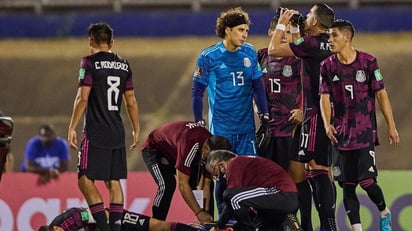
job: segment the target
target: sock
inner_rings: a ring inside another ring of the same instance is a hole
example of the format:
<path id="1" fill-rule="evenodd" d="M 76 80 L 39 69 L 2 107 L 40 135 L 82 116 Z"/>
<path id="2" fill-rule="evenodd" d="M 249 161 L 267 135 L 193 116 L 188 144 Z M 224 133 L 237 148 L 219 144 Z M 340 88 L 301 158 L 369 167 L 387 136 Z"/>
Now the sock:
<path id="1" fill-rule="evenodd" d="M 311 174 L 315 183 L 316 189 L 312 190 L 317 193 L 319 202 L 319 211 L 321 222 L 324 226 L 325 230 L 331 231 L 335 231 L 337 230 L 335 218 L 335 207 L 336 199 L 333 185 L 329 177 L 328 171 L 324 170 L 311 170 Z"/>
<path id="2" fill-rule="evenodd" d="M 371 179 L 362 180 L 359 184 L 367 193 L 369 198 L 374 202 L 379 210 L 379 211 L 383 211 L 387 208 L 383 193 L 381 189 L 377 183 L 376 183 L 375 179 L 371 178 Z"/>
<path id="3" fill-rule="evenodd" d="M 90 205 L 89 207 L 92 214 L 100 231 L 111 231 L 110 226 L 108 222 L 104 206 L 104 203 L 97 203 L 99 204 Z"/>
<path id="4" fill-rule="evenodd" d="M 358 224 L 353 224 L 352 226 L 352 230 L 355 231 L 362 231 L 362 227 L 360 223 L 356 223 Z"/>
<path id="5" fill-rule="evenodd" d="M 111 203 L 110 205 L 109 212 L 110 210 L 109 220 L 110 226 L 112 231 L 121 231 L 121 227 L 123 215 L 123 204 L 121 204 Z"/>
<path id="6" fill-rule="evenodd" d="M 360 224 L 361 222 L 359 209 L 360 211 L 360 204 L 358 198 L 356 194 L 356 188 L 357 184 L 355 183 L 354 183 L 347 182 L 343 184 L 343 201 L 346 212 L 351 224 Z"/>
<path id="7" fill-rule="evenodd" d="M 301 221 L 301 225 L 303 230 L 308 231 L 313 231 L 312 222 L 311 212 L 312 208 L 312 201 L 311 194 L 312 194 L 310 186 L 307 180 L 303 180 L 305 181 L 295 184 L 297 185 L 298 193 L 298 197 L 300 208 L 299 206 Z"/>

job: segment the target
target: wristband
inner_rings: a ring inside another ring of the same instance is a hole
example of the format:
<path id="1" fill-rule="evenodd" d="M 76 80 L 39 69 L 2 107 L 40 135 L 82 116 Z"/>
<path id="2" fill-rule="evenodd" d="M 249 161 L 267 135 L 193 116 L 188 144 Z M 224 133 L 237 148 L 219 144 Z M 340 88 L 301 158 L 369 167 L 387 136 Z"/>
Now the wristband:
<path id="1" fill-rule="evenodd" d="M 286 26 L 282 24 L 277 24 L 276 27 L 277 30 L 285 31 L 286 30 Z"/>
<path id="2" fill-rule="evenodd" d="M 291 26 L 290 31 L 292 34 L 296 34 L 300 32 L 300 31 L 299 27 L 292 27 Z"/>

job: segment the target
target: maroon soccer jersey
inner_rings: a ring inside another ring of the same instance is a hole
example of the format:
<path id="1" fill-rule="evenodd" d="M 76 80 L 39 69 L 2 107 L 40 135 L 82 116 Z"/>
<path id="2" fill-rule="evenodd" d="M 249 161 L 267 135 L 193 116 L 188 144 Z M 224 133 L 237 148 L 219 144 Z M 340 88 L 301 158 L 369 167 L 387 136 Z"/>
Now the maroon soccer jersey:
<path id="1" fill-rule="evenodd" d="M 262 81 L 264 85 L 269 106 L 270 116 L 270 121 L 269 123 L 271 128 L 272 136 L 277 137 L 290 137 L 295 124 L 288 121 L 291 109 L 297 109 L 301 100 L 301 87 L 300 70 L 301 64 L 300 60 L 295 57 L 279 58 L 272 57 L 268 55 L 268 49 L 265 48 L 258 51 L 258 60 L 264 74 L 262 78 Z"/>
<path id="2" fill-rule="evenodd" d="M 113 53 L 109 52 L 99 52 L 92 55 L 85 57 L 81 60 L 79 74 L 79 86 L 87 86 L 91 87 L 85 118 L 85 131 L 88 138 L 94 146 L 113 149 L 124 147 L 125 139 L 124 129 L 120 113 L 122 102 L 122 98 L 125 91 L 133 89 L 132 73 L 128 61 Z"/>
<path id="3" fill-rule="evenodd" d="M 227 183 L 228 183 L 227 188 L 234 188 L 257 187 L 264 187 L 266 188 L 275 187 L 281 191 L 286 192 L 297 192 L 296 185 L 292 179 L 284 169 L 273 161 L 266 159 L 262 157 L 246 156 L 239 156 L 232 159 L 228 164 L 226 171 Z"/>
<path id="4" fill-rule="evenodd" d="M 92 219 L 91 215 L 87 210 L 86 208 L 69 208 L 59 215 L 50 223 L 49 227 L 58 226 L 62 228 L 66 231 L 76 231 L 80 230 L 89 231 L 93 231 L 97 229 L 97 227 L 95 223 L 89 223 Z"/>
<path id="5" fill-rule="evenodd" d="M 329 35 L 325 33 L 320 34 L 311 36 L 305 36 L 299 39 L 292 43 L 290 43 L 290 47 L 295 55 L 301 58 L 302 62 L 302 72 L 301 76 L 302 80 L 303 98 L 303 107 L 305 118 L 307 118 L 318 113 L 320 108 L 319 103 L 320 98 L 319 95 L 319 70 L 321 61 L 331 55 L 330 46 L 328 42 Z"/>
<path id="6" fill-rule="evenodd" d="M 356 60 L 350 64 L 344 64 L 340 63 L 335 54 L 324 60 L 321 65 L 321 80 L 319 93 L 330 94 L 333 105 L 334 114 L 333 121 L 338 133 L 339 149 L 344 150 L 354 150 L 373 146 L 377 141 L 377 133 L 375 102 L 375 93 L 384 88 L 383 78 L 381 74 L 375 57 L 369 54 L 363 52 L 357 51 Z"/>
<path id="7" fill-rule="evenodd" d="M 188 175 L 191 175 L 191 168 L 192 164 L 200 160 L 202 146 L 207 139 L 211 137 L 211 133 L 207 129 L 196 123 L 188 121 L 180 121 L 176 122 L 172 122 L 165 124 L 158 128 L 152 131 L 146 139 L 141 149 L 149 148 L 149 150 L 158 151 L 171 163 L 180 171 Z"/>

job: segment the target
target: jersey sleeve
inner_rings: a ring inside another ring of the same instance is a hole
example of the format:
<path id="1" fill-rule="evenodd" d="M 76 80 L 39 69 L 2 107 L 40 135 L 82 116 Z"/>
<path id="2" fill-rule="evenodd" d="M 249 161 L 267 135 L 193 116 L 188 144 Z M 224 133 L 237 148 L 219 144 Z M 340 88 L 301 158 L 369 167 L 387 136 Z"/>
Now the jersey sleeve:
<path id="1" fill-rule="evenodd" d="M 206 86 L 208 85 L 209 75 L 209 66 L 207 65 L 208 61 L 208 57 L 203 54 L 203 51 L 198 58 L 195 69 L 193 77 L 193 81 L 200 83 Z"/>
<path id="2" fill-rule="evenodd" d="M 329 80 L 327 68 L 327 64 L 325 64 L 325 61 L 321 63 L 320 70 L 320 79 L 319 90 L 319 94 L 330 94 L 331 92 L 331 85 Z"/>
<path id="3" fill-rule="evenodd" d="M 377 62 L 376 58 L 371 61 L 370 65 L 368 65 L 369 71 L 371 74 L 371 90 L 374 92 L 376 92 L 382 89 L 384 89 L 384 84 L 383 77 L 379 68 Z"/>
<path id="4" fill-rule="evenodd" d="M 193 164 L 193 161 L 196 160 L 196 156 L 200 148 L 200 143 L 198 142 L 181 142 L 177 150 L 177 154 L 176 169 L 177 169 L 185 174 L 190 175 L 191 173 L 191 168 Z"/>
<path id="5" fill-rule="evenodd" d="M 89 57 L 85 57 L 81 59 L 80 64 L 78 80 L 78 85 L 81 86 L 92 86 L 93 81 L 92 74 L 92 63 Z"/>
<path id="6" fill-rule="evenodd" d="M 312 44 L 311 39 L 315 39 L 312 37 L 301 37 L 295 41 L 289 44 L 289 45 L 295 56 L 300 57 L 304 57 L 309 56 L 313 53 L 313 49 L 311 45 Z"/>
<path id="7" fill-rule="evenodd" d="M 128 72 L 129 74 L 126 80 L 125 89 L 125 91 L 132 90 L 134 89 L 134 85 L 133 78 L 132 70 L 128 61 L 126 61 L 126 63 L 128 67 Z"/>

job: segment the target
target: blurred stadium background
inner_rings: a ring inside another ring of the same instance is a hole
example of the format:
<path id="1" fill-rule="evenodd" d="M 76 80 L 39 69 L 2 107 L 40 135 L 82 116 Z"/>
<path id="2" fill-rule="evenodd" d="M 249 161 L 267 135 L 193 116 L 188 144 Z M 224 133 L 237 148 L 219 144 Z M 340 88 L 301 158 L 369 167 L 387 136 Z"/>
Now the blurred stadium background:
<path id="1" fill-rule="evenodd" d="M 241 6 L 250 13 L 252 21 L 249 42 L 253 43 L 257 49 L 267 46 L 268 39 L 265 35 L 268 23 L 278 5 L 298 9 L 304 14 L 317 1 L 299 0 L 73 0 L 0 0 L 0 47 L 4 54 L 0 58 L 1 83 L 0 88 L 0 110 L 14 118 L 16 123 L 12 144 L 12 151 L 15 157 L 15 171 L 19 170 L 26 141 L 37 132 L 37 128 L 41 122 L 50 121 L 56 125 L 58 134 L 65 139 L 76 87 L 76 78 L 80 58 L 88 53 L 86 36 L 87 26 L 92 22 L 105 21 L 111 24 L 115 31 L 115 51 L 131 60 L 140 109 L 142 130 L 141 137 L 142 143 L 149 131 L 164 122 L 179 119 L 192 119 L 190 100 L 191 77 L 197 56 L 202 49 L 219 40 L 214 35 L 215 20 L 221 10 L 234 6 Z M 411 55 L 409 43 L 412 30 L 412 20 L 409 20 L 412 12 L 412 0 L 385 1 L 381 0 L 330 0 L 325 2 L 331 5 L 335 10 L 337 18 L 345 18 L 351 20 L 356 28 L 355 44 L 358 48 L 375 54 L 380 64 L 392 100 L 395 117 L 403 144 L 411 142 L 410 127 L 411 110 L 407 102 L 410 97 L 412 85 L 409 76 Z M 380 168 L 389 169 L 409 169 L 412 165 L 411 157 L 405 144 L 395 150 L 387 144 L 385 122 L 381 119 L 379 123 L 381 146 L 378 150 L 378 163 Z M 141 152 L 137 150 L 130 153 L 129 170 L 145 170 L 139 158 Z M 70 170 L 75 170 L 76 155 L 73 151 Z M 129 125 L 127 120 L 125 129 L 129 132 Z"/>
<path id="2" fill-rule="evenodd" d="M 191 120 L 191 80 L 197 56 L 202 49 L 219 40 L 214 34 L 215 19 L 222 10 L 235 6 L 240 6 L 249 12 L 252 22 L 248 41 L 255 45 L 257 49 L 267 47 L 268 41 L 266 34 L 268 23 L 278 6 L 299 9 L 304 15 L 312 5 L 319 1 L 305 0 L 0 0 L 0 49 L 2 53 L 0 60 L 0 110 L 14 118 L 15 124 L 11 149 L 15 159 L 14 170 L 19 171 L 26 143 L 29 138 L 37 133 L 38 127 L 42 122 L 53 122 L 59 135 L 66 139 L 70 115 L 76 90 L 77 76 L 80 58 L 88 53 L 87 42 L 87 26 L 91 23 L 102 21 L 108 22 L 114 28 L 115 36 L 114 51 L 129 59 L 133 70 L 135 85 L 135 91 L 139 105 L 141 121 L 141 144 L 150 131 L 164 122 L 183 119 Z M 344 18 L 352 21 L 357 31 L 354 39 L 356 48 L 372 53 L 377 57 L 390 95 L 396 122 L 401 138 L 401 145 L 395 149 L 387 143 L 385 119 L 378 113 L 380 146 L 377 150 L 377 164 L 380 169 L 389 170 L 408 170 L 412 168 L 412 157 L 408 145 L 412 140 L 411 127 L 412 112 L 409 101 L 412 97 L 412 81 L 410 77 L 412 56 L 412 19 L 412 0 L 330 0 L 325 2 L 334 8 L 337 18 Z M 140 157 L 140 148 L 128 154 L 130 171 L 144 171 L 145 167 Z M 124 113 L 127 143 L 131 141 L 130 126 Z M 72 150 L 70 170 L 75 171 L 77 154 Z"/>

